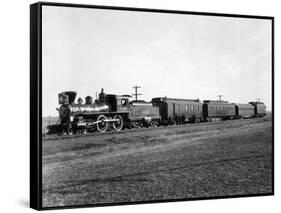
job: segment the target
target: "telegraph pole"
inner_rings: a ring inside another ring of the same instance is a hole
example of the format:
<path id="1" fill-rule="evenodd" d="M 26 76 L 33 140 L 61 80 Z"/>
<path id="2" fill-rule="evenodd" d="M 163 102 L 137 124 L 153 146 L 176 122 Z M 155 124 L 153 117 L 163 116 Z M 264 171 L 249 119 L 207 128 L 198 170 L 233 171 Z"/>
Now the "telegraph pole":
<path id="1" fill-rule="evenodd" d="M 220 98 L 224 95 L 219 95 L 216 97 L 219 97 L 219 101 L 223 100 Z"/>
<path id="2" fill-rule="evenodd" d="M 138 98 L 137 100 L 138 96 L 143 95 L 137 92 L 138 88 L 142 88 L 141 87 L 136 85 L 132 87 L 134 88 L 132 89 L 135 89 L 135 93 L 131 95 L 135 96 L 135 99 L 137 102 Z"/>

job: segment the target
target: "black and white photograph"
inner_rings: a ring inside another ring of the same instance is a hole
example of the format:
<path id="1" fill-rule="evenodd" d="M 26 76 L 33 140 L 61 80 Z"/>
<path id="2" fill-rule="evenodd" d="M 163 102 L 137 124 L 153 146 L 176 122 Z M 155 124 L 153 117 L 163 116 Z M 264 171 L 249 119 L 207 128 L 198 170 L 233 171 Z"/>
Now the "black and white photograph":
<path id="1" fill-rule="evenodd" d="M 273 195 L 273 25 L 273 17 L 253 15 L 239 15 L 113 7 L 48 3 L 39 3 L 31 6 L 38 19 L 30 21 L 39 27 L 39 51 L 38 70 L 40 105 L 39 115 L 40 120 L 38 152 L 39 176 L 39 206 L 44 209 L 83 206 L 116 205 L 194 200 L 254 196 Z"/>

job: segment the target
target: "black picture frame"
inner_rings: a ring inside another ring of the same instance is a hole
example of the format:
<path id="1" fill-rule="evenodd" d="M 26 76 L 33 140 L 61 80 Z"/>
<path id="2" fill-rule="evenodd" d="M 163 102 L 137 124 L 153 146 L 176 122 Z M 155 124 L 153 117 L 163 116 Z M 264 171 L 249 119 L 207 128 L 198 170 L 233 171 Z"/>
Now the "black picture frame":
<path id="1" fill-rule="evenodd" d="M 244 197 L 261 196 L 274 195 L 274 17 L 268 16 L 233 14 L 201 12 L 186 11 L 168 10 L 156 9 L 138 8 L 110 6 L 92 5 L 45 2 L 39 2 L 34 4 L 30 5 L 30 207 L 37 210 L 60 209 L 72 208 L 91 207 L 103 206 L 120 205 L 140 204 L 149 203 L 172 202 L 180 201 L 201 200 L 211 199 L 232 198 Z M 206 16 L 229 17 L 271 20 L 272 35 L 271 39 L 272 69 L 272 147 L 272 191 L 268 193 L 227 196 L 208 197 L 200 198 L 190 198 L 166 200 L 140 201 L 136 202 L 109 203 L 99 204 L 93 204 L 69 206 L 65 206 L 43 207 L 42 204 L 42 6 L 67 7 L 100 9 L 126 11 L 145 12 L 173 14 L 201 15 Z"/>

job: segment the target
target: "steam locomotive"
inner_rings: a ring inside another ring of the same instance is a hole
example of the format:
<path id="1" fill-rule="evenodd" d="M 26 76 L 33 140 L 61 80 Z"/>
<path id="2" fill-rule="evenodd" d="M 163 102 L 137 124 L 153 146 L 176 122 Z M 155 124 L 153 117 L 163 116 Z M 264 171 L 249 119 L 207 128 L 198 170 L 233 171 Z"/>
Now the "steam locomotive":
<path id="1" fill-rule="evenodd" d="M 266 115 L 266 106 L 261 102 L 250 102 L 247 104 L 236 104 L 225 101 L 204 100 L 202 103 L 199 99 L 179 99 L 163 97 L 152 98 L 151 102 L 139 101 L 130 101 L 131 95 L 125 95 L 105 94 L 103 88 L 95 102 L 91 96 L 86 96 L 84 105 L 80 97 L 75 104 L 77 92 L 71 91 L 63 92 L 58 94 L 58 98 L 60 106 L 59 110 L 60 126 L 63 132 L 69 135 L 79 132 L 84 134 L 89 131 L 105 132 L 111 128 L 118 132 L 124 128 L 131 128 L 154 127 L 161 125 L 170 125 L 200 122 L 206 122 L 216 120 L 228 120 L 244 118 L 262 117 Z"/>
<path id="2" fill-rule="evenodd" d="M 132 97 L 128 95 L 123 95 L 105 94 L 103 88 L 98 98 L 94 103 L 92 97 L 88 96 L 85 99 L 85 104 L 83 104 L 81 98 L 78 99 L 78 103 L 75 103 L 76 92 L 71 91 L 59 93 L 58 96 L 60 107 L 58 110 L 59 112 L 60 123 L 64 132 L 70 135 L 77 133 L 79 131 L 84 134 L 88 131 L 96 130 L 100 132 L 106 132 L 109 128 L 113 128 L 115 131 L 119 131 L 125 127 L 130 128 L 140 128 L 144 126 L 158 126 L 161 120 L 157 107 L 154 107 L 152 103 L 141 101 L 136 102 L 128 100 Z"/>

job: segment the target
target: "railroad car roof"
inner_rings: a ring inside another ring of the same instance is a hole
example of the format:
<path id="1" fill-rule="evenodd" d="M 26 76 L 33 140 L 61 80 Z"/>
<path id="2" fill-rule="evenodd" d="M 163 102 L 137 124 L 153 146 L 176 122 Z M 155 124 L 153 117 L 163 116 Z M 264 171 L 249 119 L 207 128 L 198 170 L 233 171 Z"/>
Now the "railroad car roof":
<path id="1" fill-rule="evenodd" d="M 243 104 L 239 103 L 236 103 L 237 106 L 242 107 L 249 107 L 254 108 L 254 106 L 250 104 L 241 103 Z"/>
<path id="2" fill-rule="evenodd" d="M 157 98 L 152 98 L 152 101 L 159 101 L 174 102 L 194 102 L 201 103 L 200 100 L 201 99 L 182 99 L 176 98 L 160 97 L 155 97 Z"/>
<path id="3" fill-rule="evenodd" d="M 263 102 L 257 101 L 251 101 L 253 102 L 249 102 L 249 104 L 265 104 Z"/>
<path id="4" fill-rule="evenodd" d="M 214 103 L 223 104 L 227 104 L 230 102 L 226 101 L 212 100 L 203 100 L 204 103 Z"/>

